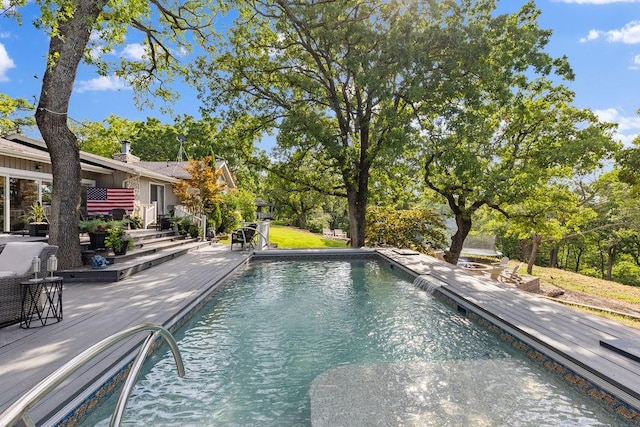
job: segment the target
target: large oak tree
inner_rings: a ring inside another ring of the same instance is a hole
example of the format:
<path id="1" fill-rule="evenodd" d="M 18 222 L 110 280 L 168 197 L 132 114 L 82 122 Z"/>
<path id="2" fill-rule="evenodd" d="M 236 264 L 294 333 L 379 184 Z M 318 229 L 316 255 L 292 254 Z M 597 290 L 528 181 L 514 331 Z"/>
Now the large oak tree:
<path id="1" fill-rule="evenodd" d="M 385 167 L 384 162 L 400 156 L 409 142 L 411 118 L 408 113 L 406 98 L 417 75 L 411 74 L 412 60 L 410 55 L 418 51 L 425 61 L 431 60 L 434 64 L 447 46 L 438 40 L 439 28 L 448 9 L 456 7 L 450 2 L 443 6 L 433 2 L 359 0 L 306 2 L 287 0 L 264 1 L 254 0 L 235 3 L 241 12 L 229 31 L 228 44 L 216 47 L 219 54 L 214 61 L 204 60 L 198 64 L 198 70 L 206 70 L 207 81 L 201 81 L 209 108 L 213 110 L 223 105 L 229 106 L 228 117 L 233 120 L 242 114 L 248 113 L 260 118 L 261 130 L 282 126 L 279 143 L 296 140 L 300 152 L 313 151 L 316 157 L 317 167 L 330 177 L 337 176 L 341 179 L 339 188 L 322 188 L 327 194 L 345 197 L 348 202 L 351 245 L 357 248 L 365 243 L 366 210 L 372 169 Z M 284 133 L 295 133 L 295 138 L 287 137 Z M 299 156 L 294 148 L 291 155 Z"/>
<path id="2" fill-rule="evenodd" d="M 436 111 L 417 110 L 416 117 L 421 133 L 425 184 L 445 200 L 454 216 L 457 228 L 444 259 L 455 264 L 461 252 L 464 242 L 472 227 L 473 215 L 485 205 L 506 214 L 507 205 L 521 204 L 555 179 L 565 178 L 594 169 L 617 147 L 611 137 L 611 125 L 600 123 L 593 112 L 572 106 L 574 94 L 556 81 L 569 80 L 573 75 L 565 58 L 553 58 L 544 51 L 551 33 L 539 28 L 537 22 L 539 12 L 530 1 L 516 14 L 494 15 L 494 1 L 476 1 L 474 6 L 449 16 L 447 30 L 452 48 L 439 66 L 447 72 L 440 93 L 439 105 Z M 429 96 L 429 88 L 425 88 L 423 97 Z M 416 103 L 424 102 L 417 96 Z"/>

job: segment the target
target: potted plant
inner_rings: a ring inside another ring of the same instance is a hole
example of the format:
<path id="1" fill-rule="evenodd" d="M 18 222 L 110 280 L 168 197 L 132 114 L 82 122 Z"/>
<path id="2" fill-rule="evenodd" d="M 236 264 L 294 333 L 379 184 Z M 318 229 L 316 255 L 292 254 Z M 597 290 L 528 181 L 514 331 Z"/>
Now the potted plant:
<path id="1" fill-rule="evenodd" d="M 188 216 L 183 216 L 176 221 L 176 223 L 179 234 L 184 235 L 190 234 L 189 233 L 190 229 L 193 223 L 193 221 L 192 217 Z"/>
<path id="2" fill-rule="evenodd" d="M 80 231 L 88 233 L 90 241 L 89 250 L 102 250 L 106 248 L 105 241 L 109 233 L 108 231 L 111 226 L 110 222 L 104 220 L 100 218 L 93 218 L 95 219 L 80 221 Z"/>
<path id="3" fill-rule="evenodd" d="M 105 247 L 112 249 L 115 255 L 125 255 L 129 248 L 133 247 L 133 239 L 129 237 L 125 230 L 122 226 L 117 226 L 112 228 L 111 228 L 105 240 Z"/>
<path id="4" fill-rule="evenodd" d="M 33 237 L 38 236 L 43 237 L 47 235 L 48 231 L 48 224 L 44 209 L 44 208 L 39 202 L 35 201 L 29 209 L 26 219 L 28 221 L 28 225 L 29 235 Z"/>
<path id="5" fill-rule="evenodd" d="M 201 232 L 201 227 L 195 222 L 194 222 L 189 226 L 188 231 L 188 235 L 189 233 L 190 237 L 195 238 L 199 237 L 199 236 Z"/>
<path id="6" fill-rule="evenodd" d="M 141 217 L 137 215 L 133 215 L 127 220 L 131 229 L 137 229 L 142 228 L 142 221 L 143 223 L 142 217 Z"/>

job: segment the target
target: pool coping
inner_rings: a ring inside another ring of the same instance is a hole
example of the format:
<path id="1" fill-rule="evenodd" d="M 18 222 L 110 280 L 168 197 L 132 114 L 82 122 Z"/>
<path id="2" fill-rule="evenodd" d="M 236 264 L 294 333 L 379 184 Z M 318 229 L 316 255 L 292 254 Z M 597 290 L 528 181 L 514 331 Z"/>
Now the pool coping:
<path id="1" fill-rule="evenodd" d="M 434 296 L 475 323 L 480 325 L 527 356 L 530 360 L 544 367 L 582 393 L 605 405 L 608 410 L 634 425 L 640 425 L 640 388 L 633 388 L 612 377 L 612 372 L 606 373 L 594 368 L 580 358 L 577 350 L 574 355 L 569 351 L 556 348 L 541 337 L 537 337 L 523 330 L 511 321 L 490 311 L 468 299 L 451 287 L 451 274 L 460 275 L 461 269 L 436 260 L 420 267 L 413 269 L 406 266 L 397 255 L 388 250 L 380 250 L 380 255 L 397 268 L 401 269 L 407 274 L 414 276 L 428 275 L 442 281 L 442 286 L 436 287 L 433 291 Z M 477 276 L 468 275 L 468 282 L 482 282 L 482 286 L 509 286 Z M 573 309 L 539 297 L 539 304 L 550 305 L 559 312 Z M 616 324 L 622 330 L 635 335 L 640 339 L 640 331 L 621 324 Z M 599 318 L 585 313 L 581 313 L 596 325 L 601 322 L 610 323 L 607 319 Z M 526 294 L 525 291 L 510 287 L 516 294 Z M 636 372 L 640 372 L 640 363 L 633 362 L 637 367 Z M 599 345 L 599 341 L 594 337 L 594 345 Z"/>
<path id="2" fill-rule="evenodd" d="M 438 288 L 434 295 L 453 309 L 463 312 L 471 320 L 487 329 L 516 348 L 524 352 L 529 358 L 556 373 L 575 387 L 608 407 L 611 411 L 634 425 L 640 426 L 640 387 L 628 387 L 620 384 L 612 378 L 612 373 L 605 374 L 585 365 L 562 349 L 557 349 L 506 319 L 491 312 L 464 293 L 469 291 L 483 292 L 501 286 L 494 282 L 465 273 L 459 269 L 422 254 L 397 251 L 391 248 L 374 248 L 354 249 L 339 249 L 297 250 L 275 250 L 243 253 L 240 259 L 235 259 L 230 269 L 217 277 L 215 281 L 207 285 L 206 290 L 195 296 L 179 310 L 172 314 L 163 325 L 173 332 L 185 322 L 216 293 L 220 286 L 230 277 L 252 262 L 258 262 L 271 259 L 286 259 L 375 258 L 411 280 L 421 275 L 431 275 L 448 284 Z M 54 412 L 46 415 L 51 418 L 37 421 L 45 425 L 74 425 L 83 412 L 91 408 L 115 386 L 115 381 L 121 379 L 134 356 L 140 339 L 129 343 L 131 348 L 110 367 L 94 377 L 92 390 L 86 389 Z M 640 331 L 585 314 L 585 318 L 597 323 L 606 322 L 608 328 L 616 327 L 640 339 Z M 553 310 L 564 312 L 573 309 L 539 298 L 536 304 L 552 305 Z M 524 291 L 518 291 L 508 295 L 514 297 L 525 295 Z M 454 286 L 450 284 L 452 277 L 462 282 Z M 102 388 L 94 389 L 97 383 L 102 384 Z M 633 362 L 637 366 L 640 373 L 640 363 Z"/>

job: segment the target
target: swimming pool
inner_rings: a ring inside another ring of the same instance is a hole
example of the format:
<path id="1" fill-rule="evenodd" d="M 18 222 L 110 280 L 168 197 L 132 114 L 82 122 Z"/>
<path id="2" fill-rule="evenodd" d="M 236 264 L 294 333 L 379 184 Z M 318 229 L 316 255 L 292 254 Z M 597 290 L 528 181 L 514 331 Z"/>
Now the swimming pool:
<path id="1" fill-rule="evenodd" d="M 148 361 L 127 408 L 124 421 L 132 425 L 310 425 L 312 409 L 310 393 L 314 380 L 337 370 L 364 367 L 407 366 L 438 366 L 462 378 L 464 371 L 460 366 L 481 366 L 489 381 L 477 394 L 491 394 L 504 399 L 499 405 L 509 407 L 507 399 L 518 402 L 517 411 L 506 415 L 505 425 L 626 425 L 589 399 L 577 393 L 543 369 L 528 363 L 509 346 L 374 260 L 324 260 L 318 261 L 256 262 L 232 279 L 200 312 L 175 334 L 185 363 L 186 378 L 177 378 L 172 356 L 160 351 Z M 113 402 L 108 401 L 82 425 L 107 425 Z M 508 365 L 510 378 L 501 377 L 495 370 Z M 440 381 L 430 389 L 445 393 L 447 388 Z M 536 398 L 519 401 L 518 396 L 527 394 Z M 484 409 L 468 407 L 469 412 Z M 479 382 L 466 386 L 472 390 Z"/>

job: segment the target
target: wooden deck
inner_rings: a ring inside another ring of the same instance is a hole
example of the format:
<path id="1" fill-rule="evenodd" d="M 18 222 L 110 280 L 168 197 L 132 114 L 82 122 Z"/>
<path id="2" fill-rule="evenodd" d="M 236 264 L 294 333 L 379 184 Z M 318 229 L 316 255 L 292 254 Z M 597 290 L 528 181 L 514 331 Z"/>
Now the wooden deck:
<path id="1" fill-rule="evenodd" d="M 4 410 L 20 396 L 69 360 L 100 340 L 129 327 L 143 323 L 170 325 L 180 314 L 194 305 L 220 281 L 248 259 L 249 253 L 242 251 L 230 251 L 228 245 L 214 244 L 114 283 L 64 283 L 64 320 L 56 324 L 25 330 L 16 325 L 0 329 L 0 411 Z M 439 289 L 443 294 L 482 315 L 523 341 L 544 349 L 545 354 L 565 363 L 575 372 L 622 399 L 635 408 L 640 408 L 640 363 L 600 345 L 600 340 L 622 339 L 632 343 L 640 343 L 640 331 L 575 310 L 482 277 L 476 276 L 427 256 L 405 251 L 381 249 L 382 260 L 416 275 L 428 274 L 446 283 Z M 33 420 L 48 420 L 68 411 L 71 400 L 83 397 L 85 387 L 99 377 L 109 375 L 112 367 L 135 350 L 145 336 L 140 336 L 122 342 L 110 353 L 86 366 L 32 411 Z M 300 251 L 268 251 L 270 256 L 280 252 L 287 258 Z M 323 251 L 313 251 L 317 255 Z"/>
<path id="2" fill-rule="evenodd" d="M 467 273 L 461 269 L 424 255 L 404 255 L 392 249 L 383 249 L 378 252 L 416 274 L 432 276 L 442 282 L 441 292 L 464 307 L 469 308 L 518 339 L 555 360 L 604 390 L 620 398 L 636 409 L 640 409 L 640 363 L 632 357 L 625 356 L 600 344 L 601 340 L 621 340 L 626 350 L 637 349 L 640 342 L 640 330 L 568 307 L 533 294 L 519 290 L 512 286 Z M 640 426 L 640 415 L 634 421 Z"/>
<path id="3" fill-rule="evenodd" d="M 0 329 L 0 411 L 5 409 L 18 398 L 68 361 L 97 342 L 129 327 L 144 323 L 171 324 L 174 317 L 194 303 L 204 294 L 208 294 L 213 286 L 246 260 L 250 254 L 240 251 L 231 251 L 228 245 L 217 244 L 192 252 L 188 255 L 166 262 L 121 281 L 113 283 L 65 283 L 63 294 L 64 319 L 60 322 L 37 328 L 21 329 L 18 324 Z M 57 408 L 70 402 L 90 383 L 126 355 L 145 338 L 145 333 L 117 344 L 113 351 L 87 365 L 58 390 L 31 411 L 34 420 L 50 419 Z"/>

